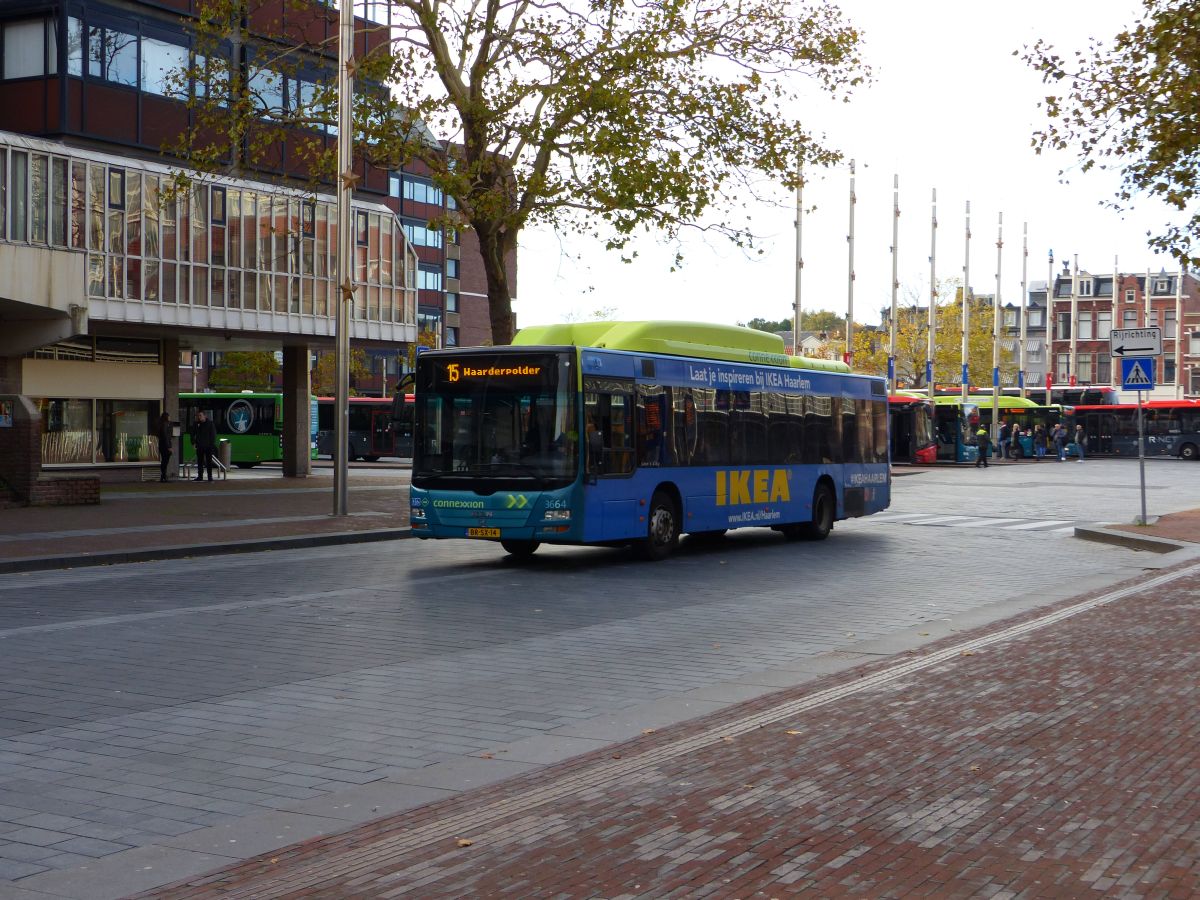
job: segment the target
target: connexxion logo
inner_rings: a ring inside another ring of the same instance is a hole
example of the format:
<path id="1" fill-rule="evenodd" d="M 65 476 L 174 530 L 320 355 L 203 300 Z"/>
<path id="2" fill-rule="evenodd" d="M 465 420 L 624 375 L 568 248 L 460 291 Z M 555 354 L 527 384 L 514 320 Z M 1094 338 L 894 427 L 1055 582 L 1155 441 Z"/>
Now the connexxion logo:
<path id="1" fill-rule="evenodd" d="M 754 470 L 717 470 L 716 475 L 716 506 L 790 501 L 789 471 L 785 469 L 768 470 L 764 469 Z"/>

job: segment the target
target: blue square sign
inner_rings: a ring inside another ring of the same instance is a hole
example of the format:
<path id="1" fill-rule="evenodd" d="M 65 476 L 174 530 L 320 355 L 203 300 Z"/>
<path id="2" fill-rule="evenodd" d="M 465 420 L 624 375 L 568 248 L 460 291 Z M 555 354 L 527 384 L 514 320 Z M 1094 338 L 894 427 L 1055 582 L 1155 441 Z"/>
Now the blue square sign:
<path id="1" fill-rule="evenodd" d="M 1152 357 L 1136 358 L 1121 358 L 1122 390 L 1151 391 L 1155 386 L 1155 359 Z"/>

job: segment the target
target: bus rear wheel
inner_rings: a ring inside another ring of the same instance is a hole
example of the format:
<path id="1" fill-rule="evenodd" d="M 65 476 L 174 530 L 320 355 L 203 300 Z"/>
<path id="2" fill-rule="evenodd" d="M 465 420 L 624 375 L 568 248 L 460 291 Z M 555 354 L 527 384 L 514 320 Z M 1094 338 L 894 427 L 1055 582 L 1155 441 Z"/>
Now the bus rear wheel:
<path id="1" fill-rule="evenodd" d="M 376 455 L 367 455 L 362 457 L 365 461 L 373 463 L 379 461 L 380 456 Z"/>
<path id="2" fill-rule="evenodd" d="M 1194 444 L 1189 443 L 1182 446 L 1179 452 L 1180 458 L 1186 460 L 1195 460 L 1200 458 L 1200 449 Z"/>
<path id="3" fill-rule="evenodd" d="M 678 508 L 674 500 L 667 492 L 659 490 L 655 492 L 651 500 L 647 522 L 647 537 L 635 545 L 636 552 L 641 558 L 654 561 L 663 559 L 672 553 L 678 544 L 680 532 L 680 520 Z"/>
<path id="4" fill-rule="evenodd" d="M 836 499 L 830 487 L 821 483 L 814 491 L 811 522 L 786 527 L 784 533 L 789 538 L 816 541 L 826 539 L 833 528 L 836 505 Z"/>
<path id="5" fill-rule="evenodd" d="M 540 545 L 540 542 L 531 540 L 501 540 L 500 542 L 502 547 L 508 554 L 517 559 L 528 559 L 533 555 Z"/>

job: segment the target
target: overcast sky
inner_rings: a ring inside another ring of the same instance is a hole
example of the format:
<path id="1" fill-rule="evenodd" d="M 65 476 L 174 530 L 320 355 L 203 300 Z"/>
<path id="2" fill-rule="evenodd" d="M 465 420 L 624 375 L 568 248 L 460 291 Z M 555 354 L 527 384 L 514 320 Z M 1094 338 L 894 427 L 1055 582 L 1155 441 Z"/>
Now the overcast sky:
<path id="1" fill-rule="evenodd" d="M 1047 91 L 1037 75 L 1012 52 L 1042 36 L 1065 50 L 1085 47 L 1088 36 L 1109 37 L 1134 21 L 1141 7 L 1135 0 L 1014 0 L 1002 3 L 973 0 L 844 0 L 840 7 L 865 36 L 864 52 L 876 79 L 846 106 L 818 98 L 802 115 L 804 123 L 856 162 L 854 318 L 872 324 L 891 301 L 893 177 L 899 175 L 901 209 L 898 266 L 901 302 L 913 294 L 923 301 L 929 294 L 932 191 L 937 191 L 937 279 L 962 278 L 965 254 L 965 204 L 971 202 L 970 280 L 976 294 L 996 291 L 998 215 L 1003 214 L 1003 245 L 1000 269 L 1002 302 L 1019 302 L 1022 273 L 1022 229 L 1028 223 L 1028 281 L 1046 281 L 1048 251 L 1054 250 L 1056 272 L 1077 255 L 1081 270 L 1111 273 L 1116 256 L 1123 272 L 1173 267 L 1168 259 L 1150 254 L 1144 236 L 1172 219 L 1163 205 L 1147 199 L 1125 217 L 1100 205 L 1118 183 L 1113 175 L 1069 173 L 1070 184 L 1060 184 L 1059 169 L 1075 164 L 1074 156 L 1036 157 L 1030 145 L 1031 132 L 1044 120 L 1037 104 Z M 779 190 L 779 207 L 763 206 L 753 221 L 767 253 L 755 258 L 716 238 L 686 238 L 683 271 L 669 272 L 676 247 L 649 241 L 639 242 L 640 259 L 627 266 L 598 243 L 529 229 L 521 237 L 516 309 L 520 326 L 586 318 L 597 309 L 613 309 L 617 318 L 683 319 L 728 323 L 791 317 L 795 279 L 794 197 Z M 848 304 L 849 166 L 810 173 L 804 197 L 802 309 L 846 312 Z"/>

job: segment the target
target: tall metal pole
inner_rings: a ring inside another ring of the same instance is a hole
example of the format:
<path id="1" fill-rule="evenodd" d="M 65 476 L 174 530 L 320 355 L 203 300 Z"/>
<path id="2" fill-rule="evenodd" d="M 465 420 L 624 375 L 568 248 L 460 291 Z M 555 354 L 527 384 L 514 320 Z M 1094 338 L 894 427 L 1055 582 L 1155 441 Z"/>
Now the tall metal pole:
<path id="1" fill-rule="evenodd" d="M 802 323 L 801 290 L 801 283 L 804 264 L 802 253 L 803 190 L 802 159 L 798 164 L 798 182 L 796 196 L 796 218 L 795 222 L 796 232 L 795 255 L 794 308 L 793 353 L 796 357 L 800 355 L 800 335 Z"/>
<path id="2" fill-rule="evenodd" d="M 1185 270 L 1181 263 L 1181 267 L 1176 282 L 1174 366 L 1175 374 L 1175 399 L 1182 399 L 1184 395 L 1183 387 L 1182 364 L 1183 315 L 1182 306 L 1182 286 Z M 1167 333 L 1165 327 L 1163 333 Z"/>
<path id="3" fill-rule="evenodd" d="M 1153 309 L 1152 298 L 1152 272 L 1150 266 L 1147 266 L 1144 296 L 1144 314 L 1143 327 L 1151 327 Z M 1161 368 L 1161 361 L 1156 363 L 1156 368 Z M 1159 377 L 1156 372 L 1155 379 Z"/>
<path id="4" fill-rule="evenodd" d="M 1054 278 L 1054 255 L 1051 248 L 1048 253 L 1048 268 L 1046 314 L 1047 318 L 1046 327 L 1047 339 L 1046 356 L 1046 370 L 1045 374 L 1047 378 L 1045 404 L 1049 405 L 1052 401 L 1050 386 L 1054 381 L 1056 369 L 1055 345 L 1056 312 L 1054 306 L 1055 291 Z"/>
<path id="5" fill-rule="evenodd" d="M 338 107 L 337 190 L 338 246 L 336 276 L 339 289 L 335 323 L 335 371 L 334 408 L 335 412 L 334 453 L 334 516 L 348 516 L 348 395 L 350 342 L 349 338 L 351 314 L 354 302 L 353 266 L 355 245 L 352 227 L 352 199 L 355 180 L 353 168 L 353 127 L 352 123 L 354 11 L 353 0 L 340 0 L 338 58 Z"/>
<path id="6" fill-rule="evenodd" d="M 1001 312 L 1001 271 L 1003 240 L 1002 236 L 1003 226 L 1003 215 L 1001 211 L 998 221 L 996 279 L 996 285 L 993 306 L 993 332 L 992 341 L 993 345 L 992 392 L 992 418 L 991 433 L 993 446 L 998 446 L 999 413 L 1000 377 L 1000 334 Z"/>
<path id="7" fill-rule="evenodd" d="M 926 375 L 928 395 L 931 399 L 935 397 L 934 364 L 936 341 L 936 311 L 937 305 L 936 262 L 937 214 L 936 187 L 932 191 L 931 228 L 931 251 L 929 259 L 930 265 L 930 291 L 928 317 L 926 369 Z"/>
<path id="8" fill-rule="evenodd" d="M 1025 374 L 1026 370 L 1026 347 L 1027 333 L 1028 295 L 1027 269 L 1028 263 L 1028 225 L 1025 221 L 1023 228 L 1022 274 L 1021 287 L 1021 301 L 1019 331 L 1018 374 L 1019 397 L 1026 398 Z"/>
<path id="9" fill-rule="evenodd" d="M 1078 372 L 1077 362 L 1078 314 L 1078 292 L 1079 280 L 1078 255 L 1074 254 L 1071 285 L 1069 336 L 1070 334 L 1068 369 L 1068 386 L 1072 376 L 1077 376 Z"/>
<path id="10" fill-rule="evenodd" d="M 1121 323 L 1119 317 L 1118 297 L 1120 292 L 1120 274 L 1118 257 L 1114 255 L 1113 277 L 1111 323 L 1110 328 L 1121 328 Z M 1110 385 L 1114 387 L 1119 383 L 1119 366 L 1110 364 Z"/>
<path id="11" fill-rule="evenodd" d="M 854 255 L 854 226 L 856 199 L 855 186 L 855 161 L 851 159 L 850 168 L 849 223 L 848 244 L 848 303 L 846 325 L 846 342 L 845 361 L 853 367 L 854 286 L 855 282 Z"/>
<path id="12" fill-rule="evenodd" d="M 893 230 L 891 251 L 892 255 L 892 275 L 891 308 L 888 365 L 888 389 L 891 394 L 896 388 L 896 367 L 898 316 L 897 306 L 898 288 L 898 226 L 900 214 L 899 201 L 899 178 L 897 173 L 894 178 Z"/>
<path id="13" fill-rule="evenodd" d="M 969 395 L 969 341 L 971 292 L 970 285 L 970 243 L 971 239 L 970 216 L 970 201 L 966 201 L 965 218 L 965 242 L 962 295 L 962 327 L 961 350 L 961 397 L 965 402 Z"/>

